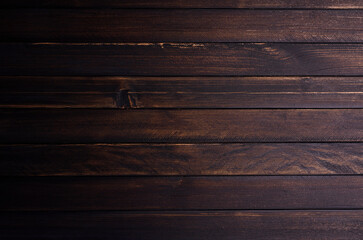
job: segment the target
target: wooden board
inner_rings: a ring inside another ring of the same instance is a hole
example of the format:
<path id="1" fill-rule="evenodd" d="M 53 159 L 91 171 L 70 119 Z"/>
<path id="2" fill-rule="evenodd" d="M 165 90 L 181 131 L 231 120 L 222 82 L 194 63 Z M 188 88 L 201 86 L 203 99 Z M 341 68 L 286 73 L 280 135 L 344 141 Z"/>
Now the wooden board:
<path id="1" fill-rule="evenodd" d="M 363 108 L 363 77 L 357 77 L 46 77 L 2 76 L 0 80 L 0 107 L 5 108 Z"/>
<path id="2" fill-rule="evenodd" d="M 0 107 L 5 108 L 117 108 L 122 107 L 118 105 L 119 97 L 119 93 L 42 93 L 34 92 L 32 93 L 2 93 L 0 96 Z M 354 96 L 347 97 L 350 98 Z"/>
<path id="3" fill-rule="evenodd" d="M 176 143 L 203 142 L 361 142 L 363 138 L 363 109 L 325 110 L 310 109 L 270 110 L 263 109 L 257 110 L 229 110 L 225 109 L 215 110 L 104 110 L 99 109 L 87 110 L 76 109 L 62 110 L 50 109 L 46 111 L 26 109 L 13 110 L 2 109 L 0 123 L 0 143 L 89 143 L 172 142 Z"/>
<path id="4" fill-rule="evenodd" d="M 32 8 L 36 7 L 55 8 L 91 8 L 89 7 L 100 8 L 102 7 L 107 8 L 293 8 L 312 9 L 316 8 L 321 9 L 363 9 L 363 2 L 356 0 L 347 0 L 343 1 L 337 0 L 226 0 L 222 1 L 216 0 L 182 0 L 184 1 L 176 0 L 140 0 L 136 1 L 130 0 L 109 0 L 105 1 L 93 0 L 84 0 L 80 1 L 76 0 L 64 0 L 60 1 L 56 0 L 39 0 L 30 2 L 26 0 L 21 0 L 5 1 L 5 0 L 0 3 L 0 7 L 28 7 Z"/>
<path id="5" fill-rule="evenodd" d="M 353 209 L 363 208 L 363 178 L 359 176 L 249 176 L 189 177 L 141 177 L 136 177 L 16 177 L 2 178 L 0 184 L 2 195 L 0 209 L 4 211 L 23 210 L 164 210 L 170 209 L 181 210 L 240 209 Z"/>
<path id="6" fill-rule="evenodd" d="M 334 174 L 363 174 L 363 143 L 332 143 L 328 144 L 322 143 L 308 144 L 304 143 L 282 144 L 265 144 L 259 143 L 257 144 L 83 144 L 61 145 L 0 145 L 0 176 L 113 176 L 136 175 L 150 175 L 154 176 L 167 175 L 306 175 L 323 174 L 327 175 Z"/>
<path id="7" fill-rule="evenodd" d="M 149 77 L 131 77 L 129 78 L 124 78 L 124 94 L 133 101 L 129 102 L 125 101 L 125 107 L 134 108 L 349 108 L 360 107 L 363 101 L 363 82 L 360 77 L 248 77 L 161 77 L 157 78 Z"/>
<path id="8" fill-rule="evenodd" d="M 263 10 L 199 9 L 179 10 L 175 9 L 153 10 L 142 9 L 138 10 L 105 9 L 101 10 L 71 10 L 67 9 L 21 10 L 17 9 L 13 10 L 0 10 L 2 18 L 0 25 L 0 37 L 2 42 L 112 42 L 216 42 L 342 42 L 346 43 L 353 42 L 362 42 L 363 34 L 363 11 L 343 10 Z"/>
<path id="9" fill-rule="evenodd" d="M 55 239 L 111 239 L 134 240 L 171 239 L 180 240 L 189 239 L 193 240 L 208 239 L 224 240 L 241 239 L 296 239 L 300 240 L 310 239 L 314 240 L 327 239 L 360 240 L 362 235 L 363 210 L 355 210 L 351 211 L 229 211 L 157 212 L 61 212 L 53 213 L 45 212 L 29 213 L 25 212 L 9 213 L 0 213 L 0 236 L 5 239 L 46 239 L 50 238 Z"/>
<path id="10" fill-rule="evenodd" d="M 10 44 L 0 44 L 0 75 L 39 75 L 54 76 L 59 75 L 63 76 L 72 75 L 104 76 L 108 75 L 171 76 L 188 76 L 205 75 L 211 76 L 272 75 L 276 76 L 285 75 L 301 75 L 306 76 L 336 75 L 361 76 L 363 64 L 363 45 L 359 44 L 276 44 L 260 43 L 256 44 L 248 43 L 208 43 L 140 44 L 133 43 L 97 44 L 86 43 L 72 44 L 39 43 L 33 44 L 22 44 L 12 43 Z"/>
<path id="11" fill-rule="evenodd" d="M 169 240 L 312 239 L 335 239 L 358 240 L 363 239 L 363 12 L 363 2 L 355 0 L 184 0 L 107 0 L 103 1 L 85 0 L 44 1 L 4 0 L 0 7 L 0 239 L 76 239 Z"/>

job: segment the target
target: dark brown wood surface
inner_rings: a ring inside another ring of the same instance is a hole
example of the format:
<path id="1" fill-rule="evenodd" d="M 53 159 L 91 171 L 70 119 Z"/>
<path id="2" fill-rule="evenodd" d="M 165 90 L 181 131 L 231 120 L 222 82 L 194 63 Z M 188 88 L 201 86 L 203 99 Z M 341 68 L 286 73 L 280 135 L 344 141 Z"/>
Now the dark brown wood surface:
<path id="1" fill-rule="evenodd" d="M 51 109 L 47 110 L 15 109 L 2 109 L 0 123 L 0 143 L 92 143 L 145 142 L 176 142 L 180 143 L 197 142 L 359 142 L 363 141 L 363 109 L 326 110 L 308 109 L 268 110 L 264 109 L 254 110 L 229 110 L 225 109 L 213 110 L 130 110 L 126 111 L 94 109 L 90 110 L 72 109 Z"/>
<path id="2" fill-rule="evenodd" d="M 4 108 L 363 108 L 363 77 L 357 77 L 66 77 L 2 76 L 0 80 L 1 85 L 0 106 Z"/>
<path id="3" fill-rule="evenodd" d="M 21 210 L 160 210 L 174 209 L 176 210 L 229 209 L 340 209 L 363 208 L 363 183 L 362 176 L 241 176 L 187 177 L 57 177 L 33 177 L 1 178 L 0 187 L 3 194 L 1 200 L 0 210 L 6 211 Z"/>
<path id="4" fill-rule="evenodd" d="M 261 43 L 156 43 L 141 44 L 137 43 L 94 44 L 90 43 L 35 43 L 31 44 L 5 43 L 0 45 L 1 58 L 0 63 L 0 75 L 49 75 L 53 76 L 78 75 L 98 76 L 109 75 L 118 76 L 122 75 L 157 76 L 189 76 L 202 75 L 209 76 L 272 75 L 276 76 L 285 75 L 302 75 L 306 76 L 313 75 L 317 76 L 336 75 L 361 76 L 363 64 L 363 45 L 359 44 L 303 44 Z"/>
<path id="5" fill-rule="evenodd" d="M 173 239 L 178 240 L 191 239 L 195 240 L 206 239 L 226 240 L 243 239 L 296 239 L 301 240 L 310 239 L 314 240 L 329 239 L 359 240 L 363 237 L 361 227 L 363 220 L 363 210 L 341 211 L 309 211 L 204 211 L 172 212 L 168 211 L 160 212 L 50 212 L 33 212 L 1 213 L 0 218 L 0 236 L 4 239 L 97 239 L 148 240 L 161 239 L 166 240 Z"/>
<path id="6" fill-rule="evenodd" d="M 363 33 L 363 2 L 352 0 L 225 0 L 169 0 L 43 1 L 12 0 L 0 2 L 0 239 L 132 239 L 194 239 L 223 240 L 252 239 L 363 239 Z"/>
<path id="7" fill-rule="evenodd" d="M 182 0 L 184 1 L 176 0 L 140 0 L 136 1 L 132 0 L 106 0 L 102 1 L 96 0 L 84 0 L 80 1 L 76 0 L 39 0 L 31 2 L 27 0 L 5 0 L 0 3 L 0 7 L 18 7 L 25 8 L 23 7 L 33 8 L 37 7 L 53 8 L 57 7 L 62 8 L 98 8 L 102 7 L 107 8 L 248 8 L 285 8 L 292 9 L 296 8 L 307 9 L 312 9 L 316 8 L 321 9 L 363 9 L 363 3 L 358 0 L 347 0 L 343 1 L 339 0 L 226 0 L 222 1 L 218 0 Z"/>
<path id="8" fill-rule="evenodd" d="M 0 145 L 0 176 L 111 176 L 134 175 L 150 175 L 154 176 L 169 175 L 285 175 L 313 175 L 318 174 L 322 175 L 339 174 L 363 174 L 363 143 L 327 143 L 255 144 L 149 144 L 82 144 L 60 145 Z"/>
<path id="9" fill-rule="evenodd" d="M 363 100 L 363 85 L 360 77 L 246 77 L 166 77 L 162 78 L 144 77 L 131 77 L 123 80 L 124 94 L 133 101 L 125 103 L 125 107 L 138 108 L 356 108 L 360 108 Z"/>
<path id="10" fill-rule="evenodd" d="M 0 38 L 2 42 L 129 42 L 239 42 L 361 42 L 363 37 L 363 10 L 341 10 L 270 10 L 204 9 L 193 9 L 185 10 L 169 9 L 157 10 L 153 9 L 131 10 L 112 9 L 96 10 L 71 10 L 67 9 L 21 10 L 17 9 L 13 10 L 0 10 L 1 17 L 0 28 Z"/>
<path id="11" fill-rule="evenodd" d="M 50 92 L 46 93 L 32 92 L 24 93 L 2 93 L 0 96 L 0 107 L 5 108 L 116 108 L 123 107 L 118 104 L 119 98 L 119 93 L 54 93 Z M 351 99 L 356 97 L 350 96 L 344 100 Z M 345 101 L 341 99 L 340 101 Z"/>

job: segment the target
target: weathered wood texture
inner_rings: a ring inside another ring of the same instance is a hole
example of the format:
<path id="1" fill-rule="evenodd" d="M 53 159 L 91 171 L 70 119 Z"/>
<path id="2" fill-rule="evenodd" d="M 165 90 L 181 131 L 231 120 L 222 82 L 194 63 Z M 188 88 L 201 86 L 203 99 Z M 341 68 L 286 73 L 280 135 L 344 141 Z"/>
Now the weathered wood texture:
<path id="1" fill-rule="evenodd" d="M 24 92 L 26 93 L 1 93 L 0 98 L 0 107 L 5 108 L 118 108 L 123 106 L 119 106 L 119 93 L 50 93 L 52 92 L 45 93 L 33 92 L 31 93 Z M 346 100 L 350 99 L 355 96 L 347 96 Z"/>
<path id="2" fill-rule="evenodd" d="M 25 212 L 9 213 L 0 213 L 0 236 L 4 239 L 100 239 L 151 240 L 158 239 L 167 240 L 171 239 L 180 240 L 189 239 L 193 240 L 208 239 L 225 240 L 246 239 L 294 239 L 301 240 L 310 239 L 314 240 L 327 239 L 362 240 L 362 233 L 363 211 L 359 210 L 352 211 L 220 211 L 216 212 L 206 211 L 179 212 L 110 212 L 59 212 L 53 213 L 43 212 L 29 213 Z"/>
<path id="3" fill-rule="evenodd" d="M 0 78 L 0 107 L 7 108 L 120 108 L 363 108 L 363 77 L 357 77 L 42 77 L 6 76 Z"/>
<path id="4" fill-rule="evenodd" d="M 266 176 L 176 177 L 137 177 L 31 177 L 1 178 L 0 187 L 3 194 L 1 200 L 0 210 L 114 210 L 159 210 L 176 209 L 180 210 L 225 209 L 332 209 L 336 208 L 340 209 L 363 208 L 363 178 L 359 176 Z"/>
<path id="5" fill-rule="evenodd" d="M 151 175 L 155 176 L 166 175 L 259 175 L 342 174 L 363 174 L 363 147 L 361 143 L 300 144 L 296 143 L 290 144 L 265 144 L 260 143 L 256 144 L 83 144 L 61 145 L 0 145 L 0 176 L 96 176 Z"/>
<path id="6" fill-rule="evenodd" d="M 225 0 L 166 0 L 44 1 L 4 0 L 0 7 L 0 239 L 158 239 L 206 239 L 210 240 L 263 239 L 363 239 L 363 1 L 313 0 Z"/>
<path id="7" fill-rule="evenodd" d="M 362 75 L 363 59 L 363 45 L 359 44 L 304 44 L 260 43 L 256 44 L 248 43 L 203 43 L 195 44 L 191 43 L 177 44 L 138 44 L 134 43 L 96 44 L 87 43 L 71 44 L 45 43 L 27 44 L 8 43 L 10 44 L 0 44 L 0 75 L 77 75 L 86 75 L 90 76 L 97 75 L 148 75 L 159 76 L 164 75 L 175 76 L 216 75 L 220 76 L 227 75 L 231 76 L 250 75 L 301 75 L 305 76 L 314 75 Z"/>
<path id="8" fill-rule="evenodd" d="M 0 10 L 1 17 L 0 26 L 0 38 L 2 42 L 135 42 L 246 42 L 362 42 L 363 34 L 363 11 L 359 10 L 235 10 L 209 10 L 194 9 L 184 10 L 167 9 L 161 10 L 123 10 L 119 9 L 89 10 L 50 9 L 38 10 L 12 10 Z"/>
<path id="9" fill-rule="evenodd" d="M 91 143 L 144 142 L 177 142 L 181 143 L 196 142 L 359 142 L 363 141 L 363 109 L 326 110 L 308 109 L 300 110 L 296 109 L 290 110 L 229 110 L 225 109 L 217 110 L 132 110 L 124 111 L 95 109 L 91 110 L 69 109 L 50 109 L 46 111 L 39 109 L 2 109 L 0 123 L 0 143 Z"/>
<path id="10" fill-rule="evenodd" d="M 136 1 L 132 0 L 106 0 L 102 1 L 96 0 L 84 0 L 80 1 L 76 0 L 39 0 L 35 1 L 21 0 L 12 0 L 14 1 L 5 0 L 0 2 L 0 7 L 22 7 L 20 8 L 28 7 L 33 8 L 37 7 L 52 8 L 60 7 L 61 8 L 88 8 L 93 7 L 97 8 L 101 7 L 110 8 L 278 8 L 291 8 L 312 9 L 316 8 L 323 9 L 363 9 L 363 3 L 358 0 L 347 0 L 343 1 L 339 0 L 226 0 L 222 1 L 218 0 L 182 0 L 184 1 L 176 0 L 140 0 Z"/>
<path id="11" fill-rule="evenodd" d="M 121 77 L 64 77 L 58 76 L 54 77 L 22 76 L 10 77 L 12 76 L 2 76 L 0 79 L 0 107 L 5 108 L 81 108 L 113 108 L 126 107 L 119 105 L 125 102 L 122 98 L 124 95 L 122 91 L 124 85 L 127 78 Z"/>
<path id="12" fill-rule="evenodd" d="M 123 79 L 124 99 L 128 98 L 132 100 L 124 102 L 124 107 L 139 108 L 356 108 L 361 108 L 363 104 L 363 80 L 359 77 L 249 77 L 189 77 L 143 78 L 132 77 Z"/>

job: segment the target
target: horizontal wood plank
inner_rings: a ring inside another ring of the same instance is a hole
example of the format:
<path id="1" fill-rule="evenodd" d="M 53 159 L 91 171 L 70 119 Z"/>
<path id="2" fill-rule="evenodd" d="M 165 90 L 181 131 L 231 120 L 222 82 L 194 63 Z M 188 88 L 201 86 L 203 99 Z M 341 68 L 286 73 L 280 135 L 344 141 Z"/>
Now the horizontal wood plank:
<path id="1" fill-rule="evenodd" d="M 213 108 L 363 108 L 363 93 L 358 93 L 356 92 L 350 93 L 279 93 L 275 94 L 271 93 L 240 93 L 177 93 L 173 94 L 167 93 L 127 93 L 133 100 L 135 108 Z M 16 104 L 14 105 L 9 105 L 16 107 L 25 105 Z"/>
<path id="2" fill-rule="evenodd" d="M 256 110 L 230 110 L 226 109 L 212 110 L 111 110 L 94 109 L 90 110 L 72 109 L 50 109 L 45 111 L 41 109 L 2 109 L 0 121 L 0 143 L 89 143 L 172 142 L 178 143 L 199 142 L 361 142 L 363 138 L 363 109 L 325 110 L 310 109 L 268 110 L 264 109 Z"/>
<path id="3" fill-rule="evenodd" d="M 5 239 L 49 239 L 111 239 L 134 240 L 171 239 L 180 240 L 189 239 L 193 240 L 208 239 L 232 240 L 239 239 L 317 239 L 329 239 L 360 240 L 362 236 L 363 211 L 358 209 L 353 211 L 210 211 L 176 212 L 84 212 L 45 212 L 29 213 L 25 212 L 11 213 L 1 213 L 0 220 L 0 236 Z"/>
<path id="4" fill-rule="evenodd" d="M 359 10 L 240 10 L 221 9 L 219 10 L 199 9 L 179 10 L 175 9 L 153 10 L 142 9 L 138 10 L 113 9 L 93 10 L 46 9 L 42 10 L 17 9 L 13 10 L 0 10 L 2 18 L 0 24 L 0 37 L 2 42 L 148 42 L 292 42 L 361 42 L 363 37 L 363 11 Z"/>
<path id="5" fill-rule="evenodd" d="M 334 143 L 326 144 L 322 143 L 310 144 L 294 143 L 290 144 L 82 144 L 60 145 L 0 145 L 0 176 L 92 176 L 163 175 L 275 175 L 354 174 L 363 174 L 363 148 L 361 143 Z"/>
<path id="6" fill-rule="evenodd" d="M 70 77 L 2 76 L 0 80 L 0 107 L 5 108 L 126 108 L 363 108 L 363 77 L 357 77 Z"/>
<path id="7" fill-rule="evenodd" d="M 0 107 L 5 108 L 112 108 L 127 107 L 124 97 L 127 97 L 123 91 L 125 82 L 127 78 L 121 77 L 68 77 L 56 76 L 52 77 L 30 76 L 2 76 L 0 79 Z"/>
<path id="8" fill-rule="evenodd" d="M 119 108 L 118 102 L 120 101 L 118 97 L 120 95 L 117 93 L 50 93 L 44 93 L 35 92 L 31 93 L 1 93 L 0 98 L 0 107 L 5 108 Z M 347 98 L 351 99 L 350 97 Z"/>
<path id="9" fill-rule="evenodd" d="M 122 76 L 112 77 L 97 77 L 93 76 L 87 77 L 63 76 L 0 76 L 0 93 L 21 93 L 25 92 L 32 93 L 91 93 L 109 93 L 113 92 L 115 93 L 130 86 L 134 87 L 136 89 L 145 89 L 150 84 L 150 88 L 154 87 L 154 90 L 163 86 L 160 82 L 170 85 L 176 82 L 167 83 L 169 78 L 137 77 L 126 77 Z M 358 78 L 347 78 L 346 84 L 343 83 L 346 81 L 337 79 L 333 84 L 339 88 L 343 88 L 349 91 L 353 90 L 355 84 L 359 86 L 360 84 Z M 346 87 L 340 86 L 340 82 Z M 318 83 L 318 87 L 323 86 Z M 179 81 L 183 81 L 184 77 Z M 299 84 L 298 82 L 294 84 Z"/>
<path id="10" fill-rule="evenodd" d="M 363 208 L 363 176 L 251 176 L 187 177 L 138 177 L 14 177 L 2 178 L 0 184 L 2 195 L 0 209 L 4 211 L 23 210 L 163 210 L 172 209 L 185 210 L 228 209 L 338 209 Z"/>
<path id="11" fill-rule="evenodd" d="M 105 1 L 93 0 L 85 0 L 81 1 L 75 0 L 64 0 L 60 1 L 56 0 L 39 0 L 30 2 L 26 0 L 21 0 L 5 1 L 5 0 L 0 3 L 0 7 L 26 7 L 33 8 L 37 7 L 52 8 L 88 8 L 93 7 L 98 8 L 102 7 L 109 8 L 293 8 L 312 9 L 316 8 L 329 9 L 363 9 L 363 4 L 361 1 L 353 0 L 347 0 L 343 1 L 337 0 L 226 0 L 222 1 L 216 0 L 182 0 L 184 1 L 176 0 L 140 0 L 136 1 L 132 0 L 109 0 Z"/>
<path id="12" fill-rule="evenodd" d="M 205 75 L 211 76 L 272 75 L 276 76 L 287 75 L 319 76 L 324 75 L 362 75 L 363 59 L 363 45 L 359 44 L 275 44 L 260 43 L 256 44 L 246 43 L 200 43 L 166 44 L 160 43 L 156 44 L 130 43 L 98 44 L 84 43 L 74 44 L 48 43 L 24 44 L 0 44 L 0 75 L 42 75 L 53 76 L 86 75 L 91 76 L 98 75 L 129 75 L 160 76 L 164 75 L 173 76 L 188 76 Z"/>
<path id="13" fill-rule="evenodd" d="M 166 77 L 162 78 L 144 77 L 132 77 L 124 79 L 124 85 L 125 93 L 130 100 L 127 107 L 136 108 L 349 108 L 362 107 L 363 103 L 363 80 L 359 77 L 243 77 Z"/>

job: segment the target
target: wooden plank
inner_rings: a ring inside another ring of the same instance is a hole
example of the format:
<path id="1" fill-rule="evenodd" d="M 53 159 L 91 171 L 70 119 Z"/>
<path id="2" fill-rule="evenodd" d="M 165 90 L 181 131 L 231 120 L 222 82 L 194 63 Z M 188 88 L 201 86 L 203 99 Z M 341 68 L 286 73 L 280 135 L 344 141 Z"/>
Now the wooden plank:
<path id="1" fill-rule="evenodd" d="M 81 43 L 77 44 L 57 44 L 53 43 L 27 44 L 0 44 L 1 57 L 0 62 L 0 75 L 45 75 L 49 76 L 86 75 L 91 76 L 98 75 L 127 75 L 160 76 L 164 75 L 175 76 L 188 76 L 205 75 L 211 76 L 272 75 L 276 76 L 285 75 L 301 75 L 306 76 L 317 75 L 362 75 L 363 59 L 363 45 L 359 44 L 296 44 L 238 43 L 162 44 L 138 44 L 134 43 L 102 44 Z"/>
<path id="2" fill-rule="evenodd" d="M 138 77 L 125 77 L 121 76 L 113 77 L 109 77 L 105 76 L 101 77 L 93 76 L 89 77 L 63 76 L 0 76 L 0 93 L 5 93 L 16 92 L 21 93 L 25 92 L 44 93 L 105 93 L 118 92 L 123 89 L 132 84 L 133 87 L 137 88 L 147 87 L 146 85 L 161 87 L 160 81 L 167 83 L 170 82 L 168 78 Z M 343 79 L 338 79 L 331 84 L 338 85 L 337 88 L 343 88 L 348 91 L 354 89 L 353 85 L 359 86 L 360 84 L 358 78 L 347 78 L 346 83 Z M 320 82 L 317 87 L 322 86 Z M 155 81 L 158 83 L 153 83 Z"/>
<path id="3" fill-rule="evenodd" d="M 0 79 L 0 107 L 5 108 L 118 108 L 122 102 L 123 93 L 122 91 L 125 79 L 124 77 L 68 77 L 56 76 L 52 77 L 30 76 L 2 76 Z"/>
<path id="4" fill-rule="evenodd" d="M 0 130 L 0 143 L 109 143 L 172 142 L 176 143 L 203 142 L 361 142 L 363 138 L 363 109 L 327 110 L 308 109 L 272 110 L 263 109 L 257 110 L 229 110 L 225 109 L 211 110 L 130 110 L 126 111 L 94 109 L 90 110 L 72 109 L 50 109 L 46 111 L 39 109 L 1 109 Z"/>
<path id="5" fill-rule="evenodd" d="M 180 10 L 175 9 L 153 10 L 142 9 L 138 10 L 113 9 L 93 10 L 47 9 L 42 10 L 16 9 L 0 10 L 2 18 L 0 22 L 0 37 L 2 42 L 149 42 L 294 42 L 361 42 L 363 37 L 363 11 L 359 10 L 241 10 L 221 9 L 217 10 L 199 9 Z"/>
<path id="6" fill-rule="evenodd" d="M 29 76 L 2 76 L 0 79 L 0 107 L 5 108 L 118 108 L 122 101 L 122 92 L 124 77 L 65 77 L 59 76 L 51 77 Z"/>
<path id="7" fill-rule="evenodd" d="M 5 108 L 118 108 L 118 93 L 42 93 L 35 92 L 31 93 L 1 93 L 0 98 L 0 107 Z"/>
<path id="8" fill-rule="evenodd" d="M 76 77 L 2 76 L 0 80 L 0 107 L 5 108 L 113 108 L 119 107 L 124 108 L 363 108 L 363 77 L 357 77 Z"/>
<path id="9" fill-rule="evenodd" d="M 362 236 L 363 211 L 358 209 L 353 211 L 226 211 L 144 212 L 45 212 L 29 213 L 25 212 L 7 213 L 1 213 L 0 220 L 0 236 L 4 239 L 85 239 L 111 239 L 134 240 L 171 239 L 180 240 L 189 239 L 193 240 L 208 239 L 222 240 L 247 239 L 333 239 L 360 240 Z"/>
<path id="10" fill-rule="evenodd" d="M 363 9 L 363 4 L 361 1 L 353 0 L 347 0 L 343 1 L 337 0 L 259 0 L 226 0 L 222 1 L 216 0 L 182 0 L 184 1 L 176 0 L 140 0 L 136 1 L 130 0 L 109 0 L 105 1 L 93 0 L 85 0 L 81 1 L 75 0 L 64 0 L 60 1 L 54 0 L 39 0 L 30 2 L 26 0 L 15 0 L 11 1 L 1 1 L 0 7 L 26 7 L 33 8 L 37 7 L 48 8 L 88 8 L 92 7 L 97 8 L 103 7 L 108 8 L 263 8 L 291 8 L 312 9 L 316 8 L 323 9 Z"/>
<path id="11" fill-rule="evenodd" d="M 0 176 L 93 176 L 160 175 L 270 175 L 359 174 L 363 174 L 363 149 L 361 143 L 334 143 L 326 144 L 322 143 L 308 144 L 295 143 L 291 144 L 83 144 L 61 145 L 0 145 Z"/>
<path id="12" fill-rule="evenodd" d="M 275 94 L 271 93 L 236 93 L 180 93 L 173 94 L 169 93 L 130 93 L 127 95 L 131 96 L 135 103 L 132 107 L 135 108 L 191 108 L 363 108 L 363 93 L 356 93 L 358 92 L 349 93 L 279 93 Z"/>
<path id="13" fill-rule="evenodd" d="M 0 210 L 4 211 L 23 210 L 164 210 L 172 209 L 185 210 L 226 209 L 345 209 L 363 208 L 363 176 L 263 176 L 175 177 L 45 177 L 16 177 L 2 178 L 0 185 L 2 193 Z"/>
<path id="14" fill-rule="evenodd" d="M 125 94 L 132 100 L 130 108 L 347 108 L 362 107 L 363 103 L 363 80 L 359 77 L 245 77 L 169 77 L 159 78 L 135 77 L 126 79 L 124 84 Z"/>

